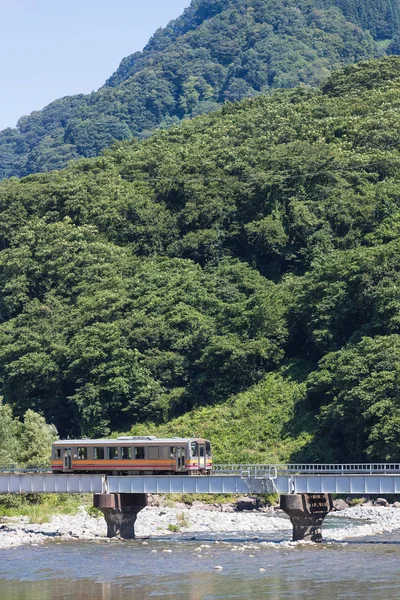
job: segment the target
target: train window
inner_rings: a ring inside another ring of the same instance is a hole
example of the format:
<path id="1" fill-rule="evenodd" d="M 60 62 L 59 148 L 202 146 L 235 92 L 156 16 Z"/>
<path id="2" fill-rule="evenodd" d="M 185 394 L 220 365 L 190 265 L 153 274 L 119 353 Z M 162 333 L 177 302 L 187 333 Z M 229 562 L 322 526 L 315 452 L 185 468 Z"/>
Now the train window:
<path id="1" fill-rule="evenodd" d="M 198 446 L 197 442 L 192 442 L 191 445 L 191 456 L 193 457 L 197 457 L 198 451 Z"/>
<path id="2" fill-rule="evenodd" d="M 144 459 L 145 457 L 145 448 L 143 447 L 135 447 L 135 459 Z"/>
<path id="3" fill-rule="evenodd" d="M 108 447 L 107 450 L 107 456 L 108 460 L 118 459 L 118 447 Z"/>
<path id="4" fill-rule="evenodd" d="M 204 450 L 205 450 L 204 446 L 200 446 L 200 457 L 204 457 Z"/>
<path id="5" fill-rule="evenodd" d="M 170 458 L 175 458 L 176 447 L 175 449 L 175 447 L 170 447 Z"/>
<path id="6" fill-rule="evenodd" d="M 95 447 L 94 450 L 94 460 L 103 460 L 104 458 L 104 447 Z"/>
<path id="7" fill-rule="evenodd" d="M 132 448 L 130 447 L 122 447 L 121 450 L 121 457 L 123 460 L 127 460 L 132 459 Z"/>
<path id="8" fill-rule="evenodd" d="M 87 448 L 85 447 L 80 447 L 78 448 L 77 449 L 77 454 L 76 458 L 79 460 L 86 460 L 87 458 Z"/>
<path id="9" fill-rule="evenodd" d="M 148 451 L 149 455 L 148 458 L 151 459 L 155 460 L 159 459 L 159 448 L 156 446 L 149 446 Z"/>
<path id="10" fill-rule="evenodd" d="M 56 448 L 55 451 L 55 458 L 57 459 L 61 459 L 62 455 L 61 457 L 61 450 L 60 448 Z"/>
<path id="11" fill-rule="evenodd" d="M 208 457 L 211 456 L 211 449 L 210 442 L 207 441 L 206 444 L 206 454 Z"/>

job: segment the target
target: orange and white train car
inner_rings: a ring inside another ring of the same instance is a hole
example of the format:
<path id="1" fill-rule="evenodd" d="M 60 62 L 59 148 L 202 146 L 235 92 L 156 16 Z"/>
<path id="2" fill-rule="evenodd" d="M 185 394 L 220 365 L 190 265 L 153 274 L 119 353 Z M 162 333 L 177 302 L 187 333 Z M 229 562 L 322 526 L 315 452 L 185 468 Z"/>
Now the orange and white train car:
<path id="1" fill-rule="evenodd" d="M 206 473 L 212 469 L 211 445 L 208 440 L 200 438 L 158 438 L 151 436 L 139 436 L 127 437 L 123 436 L 116 439 L 94 439 L 60 440 L 53 443 L 52 452 L 52 472 L 57 473 L 106 473 L 118 475 L 132 474 L 149 475 L 176 473 L 185 474 Z"/>

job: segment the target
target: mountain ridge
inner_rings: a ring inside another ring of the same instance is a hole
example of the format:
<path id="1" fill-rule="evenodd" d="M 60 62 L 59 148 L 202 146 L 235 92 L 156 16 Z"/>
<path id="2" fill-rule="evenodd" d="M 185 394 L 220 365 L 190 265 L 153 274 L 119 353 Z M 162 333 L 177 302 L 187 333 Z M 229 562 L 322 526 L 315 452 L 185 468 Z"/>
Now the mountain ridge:
<path id="1" fill-rule="evenodd" d="M 331 71 L 344 65 L 384 54 L 399 28 L 399 0 L 382 0 L 373 4 L 368 0 L 211 0 L 194 0 L 183 15 L 155 33 L 143 51 L 126 57 L 115 72 L 99 90 L 88 95 L 67 96 L 53 102 L 42 110 L 20 118 L 16 129 L 9 128 L 0 132 L 0 177 L 20 176 L 65 167 L 70 160 L 95 156 L 115 141 L 148 136 L 154 129 L 168 127 L 184 119 L 215 110 L 226 100 L 233 101 L 271 91 L 276 88 L 295 87 L 300 84 L 317 86 Z M 361 29 L 361 24 L 373 32 Z"/>

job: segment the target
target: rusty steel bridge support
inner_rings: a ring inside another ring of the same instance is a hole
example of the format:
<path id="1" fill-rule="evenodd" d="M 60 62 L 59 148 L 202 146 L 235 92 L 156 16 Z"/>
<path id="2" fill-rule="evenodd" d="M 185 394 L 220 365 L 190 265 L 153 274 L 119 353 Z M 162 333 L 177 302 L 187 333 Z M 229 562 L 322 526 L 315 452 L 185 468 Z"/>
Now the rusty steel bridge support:
<path id="1" fill-rule="evenodd" d="M 327 514 L 331 511 L 333 506 L 331 494 L 287 494 L 281 495 L 280 502 L 280 507 L 290 518 L 293 528 L 293 541 L 305 540 L 319 543 L 322 542 L 322 523 Z"/>
<path id="2" fill-rule="evenodd" d="M 107 537 L 112 538 L 118 535 L 124 539 L 135 539 L 135 524 L 138 514 L 147 504 L 147 495 L 138 493 L 117 493 L 115 494 L 95 494 L 93 497 L 93 505 L 103 513 L 107 524 Z"/>

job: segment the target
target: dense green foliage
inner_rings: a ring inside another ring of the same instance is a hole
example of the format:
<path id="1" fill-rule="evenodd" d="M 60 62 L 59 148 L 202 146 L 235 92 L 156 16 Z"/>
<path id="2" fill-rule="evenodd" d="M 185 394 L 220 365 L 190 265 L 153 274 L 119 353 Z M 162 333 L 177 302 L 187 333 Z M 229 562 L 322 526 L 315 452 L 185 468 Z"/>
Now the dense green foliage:
<path id="1" fill-rule="evenodd" d="M 0 390 L 4 397 L 4 430 L 11 432 L 9 407 L 19 419 L 30 409 L 40 413 L 64 435 L 100 435 L 128 429 L 211 436 L 219 460 L 274 460 L 292 458 L 359 460 L 365 458 L 398 460 L 400 299 L 399 294 L 400 226 L 400 58 L 392 57 L 355 65 L 331 77 L 320 90 L 294 89 L 226 105 L 220 111 L 156 133 L 149 140 L 119 144 L 101 157 L 77 162 L 65 170 L 4 181 L 0 186 Z"/>
<path id="2" fill-rule="evenodd" d="M 400 336 L 396 334 L 387 336 L 363 337 L 360 341 L 349 344 L 336 353 L 330 353 L 320 362 L 319 369 L 309 378 L 309 392 L 311 400 L 322 406 L 317 435 L 323 439 L 328 440 L 332 458 L 340 459 L 344 452 L 358 460 L 366 456 L 374 458 L 379 457 L 388 461 L 398 460 L 400 443 L 400 401 L 399 397 L 400 381 Z"/>
<path id="3" fill-rule="evenodd" d="M 344 0 L 335 0 L 334 5 L 340 9 L 348 20 L 356 24 L 365 30 L 367 30 L 373 35 L 374 39 L 383 40 L 394 37 L 398 34 L 400 23 L 400 7 L 396 0 L 376 0 L 372 1 Z M 324 0 L 322 4 L 329 7 L 332 3 L 329 0 Z"/>
<path id="4" fill-rule="evenodd" d="M 304 401 L 306 390 L 305 382 L 299 383 L 287 374 L 273 373 L 267 375 L 261 382 L 223 403 L 219 405 L 197 408 L 163 425 L 148 424 L 135 426 L 130 433 L 137 435 L 152 435 L 168 437 L 174 436 L 187 437 L 203 437 L 212 440 L 214 461 L 221 463 L 275 463 L 288 460 L 292 456 L 301 456 L 301 452 L 312 440 L 310 425 L 307 421 L 309 414 L 299 415 L 297 408 Z"/>
<path id="5" fill-rule="evenodd" d="M 13 416 L 11 407 L 3 402 L 0 397 L 0 466 L 4 466 L 15 464 L 25 467 L 46 467 L 50 465 L 51 448 L 52 442 L 58 438 L 56 428 L 52 425 L 47 424 L 42 416 L 30 409 L 26 411 L 21 421 Z"/>
<path id="6" fill-rule="evenodd" d="M 20 118 L 16 129 L 8 128 L 0 133 L 0 178 L 25 175 L 64 167 L 70 160 L 81 156 L 94 157 L 114 141 L 147 136 L 155 128 L 164 128 L 183 119 L 212 111 L 226 100 L 233 101 L 279 88 L 288 88 L 300 85 L 318 85 L 333 69 L 368 58 L 400 53 L 400 0 L 194 0 L 182 16 L 156 32 L 144 50 L 127 57 L 102 88 L 88 95 L 79 95 L 56 100 L 42 110 Z"/>

